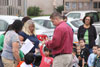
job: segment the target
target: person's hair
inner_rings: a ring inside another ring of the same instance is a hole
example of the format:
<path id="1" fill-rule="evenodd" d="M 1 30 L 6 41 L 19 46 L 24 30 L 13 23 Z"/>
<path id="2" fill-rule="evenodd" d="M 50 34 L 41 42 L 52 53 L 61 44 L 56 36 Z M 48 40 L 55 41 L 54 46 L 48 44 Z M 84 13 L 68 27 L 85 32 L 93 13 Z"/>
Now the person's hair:
<path id="1" fill-rule="evenodd" d="M 20 32 L 22 29 L 22 21 L 18 20 L 15 20 L 11 26 L 11 30 L 15 30 L 16 33 Z"/>
<path id="2" fill-rule="evenodd" d="M 51 52 L 52 51 L 45 46 L 44 49 L 44 51 L 47 51 Z"/>
<path id="3" fill-rule="evenodd" d="M 53 12 L 50 17 L 50 19 L 55 19 L 57 16 L 59 19 L 63 19 L 61 14 L 58 12 Z"/>
<path id="4" fill-rule="evenodd" d="M 74 47 L 72 52 L 76 53 L 77 52 L 76 47 L 75 49 Z"/>
<path id="5" fill-rule="evenodd" d="M 23 27 L 22 31 L 26 33 L 28 35 L 32 35 L 29 29 L 29 26 L 33 24 L 35 29 L 35 25 L 33 20 L 30 20 L 26 21 L 26 22 Z M 34 28 L 33 34 L 35 35 L 35 30 Z"/>
<path id="6" fill-rule="evenodd" d="M 100 48 L 100 46 L 97 47 Z"/>
<path id="7" fill-rule="evenodd" d="M 26 21 L 32 19 L 28 16 L 26 16 L 22 18 L 22 21 L 23 25 L 24 25 Z"/>
<path id="8" fill-rule="evenodd" d="M 93 17 L 89 16 L 85 16 L 83 19 L 83 23 L 85 24 L 85 21 L 86 17 L 90 17 L 90 24 L 91 26 L 94 22 L 93 21 Z"/>
<path id="9" fill-rule="evenodd" d="M 3 34 L 5 35 L 7 31 L 11 30 L 12 28 L 11 29 L 12 25 L 11 23 L 9 26 L 8 24 L 8 27 L 4 33 Z"/>
<path id="10" fill-rule="evenodd" d="M 93 47 L 97 47 L 98 49 L 98 45 L 93 45 Z"/>
<path id="11" fill-rule="evenodd" d="M 29 53 L 25 55 L 24 60 L 25 58 L 25 63 L 27 64 L 31 64 L 34 60 L 34 58 L 33 53 Z"/>
<path id="12" fill-rule="evenodd" d="M 80 37 L 79 41 L 83 40 L 85 43 L 85 39 L 81 38 Z"/>
<path id="13" fill-rule="evenodd" d="M 68 18 L 67 17 L 67 16 L 63 16 L 63 20 Z"/>

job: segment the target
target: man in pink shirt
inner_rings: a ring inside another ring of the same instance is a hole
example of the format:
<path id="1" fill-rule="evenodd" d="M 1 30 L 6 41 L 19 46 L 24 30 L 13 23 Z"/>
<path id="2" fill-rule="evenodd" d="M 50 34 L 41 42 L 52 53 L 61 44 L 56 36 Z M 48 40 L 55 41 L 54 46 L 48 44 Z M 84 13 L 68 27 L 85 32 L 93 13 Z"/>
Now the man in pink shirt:
<path id="1" fill-rule="evenodd" d="M 51 22 L 52 20 L 53 25 L 57 26 L 56 27 L 54 31 L 53 39 L 51 40 L 45 41 L 45 43 L 47 47 L 48 48 L 52 50 L 52 54 L 55 56 L 54 59 L 53 63 L 53 67 L 71 67 L 72 58 L 72 54 L 73 42 L 73 32 L 70 26 L 67 25 L 66 22 L 64 22 L 62 17 L 60 13 L 56 12 L 52 13 L 52 15 L 50 16 Z"/>

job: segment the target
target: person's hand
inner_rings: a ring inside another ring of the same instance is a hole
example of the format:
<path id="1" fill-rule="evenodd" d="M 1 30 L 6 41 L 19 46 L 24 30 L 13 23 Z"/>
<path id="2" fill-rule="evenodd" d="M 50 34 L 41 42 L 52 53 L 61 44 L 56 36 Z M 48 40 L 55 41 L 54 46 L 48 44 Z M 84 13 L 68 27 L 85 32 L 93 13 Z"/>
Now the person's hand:
<path id="1" fill-rule="evenodd" d="M 42 45 L 44 45 L 46 41 L 47 40 L 43 40 L 42 43 Z"/>

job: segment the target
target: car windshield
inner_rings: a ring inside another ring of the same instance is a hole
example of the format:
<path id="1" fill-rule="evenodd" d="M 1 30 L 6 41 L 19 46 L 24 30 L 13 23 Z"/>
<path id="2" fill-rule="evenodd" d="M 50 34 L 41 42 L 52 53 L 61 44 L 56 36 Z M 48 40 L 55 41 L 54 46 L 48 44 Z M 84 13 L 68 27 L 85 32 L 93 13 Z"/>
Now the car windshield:
<path id="1" fill-rule="evenodd" d="M 99 17 L 97 12 L 89 12 L 91 13 L 86 13 L 86 16 L 92 16 L 94 21 L 95 22 L 99 22 Z"/>
<path id="2" fill-rule="evenodd" d="M 55 28 L 55 27 L 50 20 L 41 20 L 37 19 L 39 20 L 34 20 L 35 22 L 36 23 L 44 27 L 51 29 Z"/>
<path id="3" fill-rule="evenodd" d="M 6 31 L 7 27 L 8 27 L 8 23 L 2 20 L 0 20 L 0 31 Z"/>
<path id="4" fill-rule="evenodd" d="M 67 15 L 67 17 L 75 19 L 78 18 L 80 18 L 80 13 L 69 13 L 71 14 Z"/>
<path id="5" fill-rule="evenodd" d="M 83 22 L 78 20 L 79 21 L 73 21 L 71 22 L 73 26 L 77 27 L 78 29 L 82 24 L 83 26 Z"/>

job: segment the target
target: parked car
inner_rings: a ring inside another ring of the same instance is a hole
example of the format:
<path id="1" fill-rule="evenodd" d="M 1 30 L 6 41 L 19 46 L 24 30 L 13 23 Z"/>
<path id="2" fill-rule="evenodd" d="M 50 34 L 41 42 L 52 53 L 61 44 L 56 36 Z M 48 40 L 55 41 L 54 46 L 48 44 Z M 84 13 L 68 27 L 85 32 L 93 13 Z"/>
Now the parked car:
<path id="1" fill-rule="evenodd" d="M 53 34 L 55 26 L 54 26 L 50 20 L 49 16 L 42 16 L 40 17 L 36 17 L 31 19 L 34 21 L 35 21 L 36 31 L 37 36 L 43 35 L 47 35 L 48 38 L 52 39 Z"/>
<path id="2" fill-rule="evenodd" d="M 18 19 L 21 20 L 21 18 L 17 16 L 12 16 L 0 15 L 0 34 L 4 33 L 8 26 L 8 25 L 13 23 L 14 21 L 14 20 Z"/>
<path id="3" fill-rule="evenodd" d="M 94 21 L 95 22 L 99 22 L 99 18 L 98 13 L 99 12 L 92 10 L 88 11 L 71 11 L 64 15 L 67 16 L 69 18 L 77 19 L 82 20 L 83 20 L 83 19 L 86 15 L 91 16 L 93 17 Z"/>

